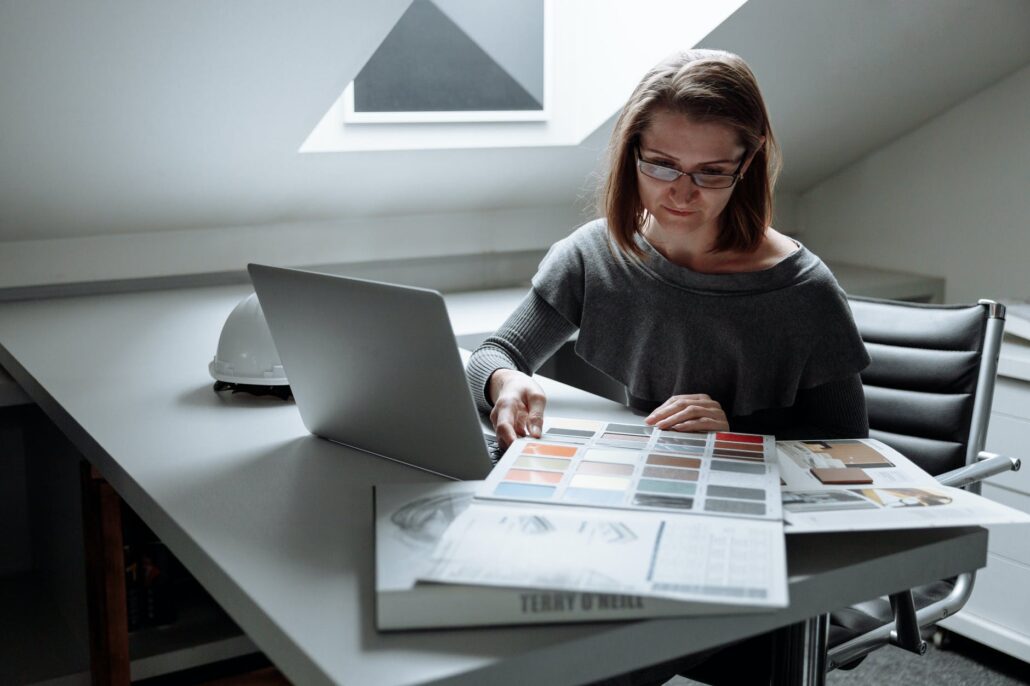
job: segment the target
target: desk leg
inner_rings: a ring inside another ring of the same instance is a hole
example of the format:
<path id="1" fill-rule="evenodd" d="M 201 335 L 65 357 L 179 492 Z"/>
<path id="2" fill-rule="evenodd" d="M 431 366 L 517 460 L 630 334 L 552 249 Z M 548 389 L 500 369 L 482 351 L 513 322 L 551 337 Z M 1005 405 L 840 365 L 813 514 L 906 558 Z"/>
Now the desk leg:
<path id="1" fill-rule="evenodd" d="M 82 462 L 82 499 L 85 548 L 88 613 L 90 625 L 90 667 L 93 684 L 127 686 L 130 682 L 128 635 L 120 497 L 90 464 Z"/>
<path id="2" fill-rule="evenodd" d="M 829 615 L 824 614 L 778 630 L 775 635 L 774 646 L 774 666 L 772 683 L 778 686 L 824 686 L 826 676 L 826 659 L 829 623 Z"/>

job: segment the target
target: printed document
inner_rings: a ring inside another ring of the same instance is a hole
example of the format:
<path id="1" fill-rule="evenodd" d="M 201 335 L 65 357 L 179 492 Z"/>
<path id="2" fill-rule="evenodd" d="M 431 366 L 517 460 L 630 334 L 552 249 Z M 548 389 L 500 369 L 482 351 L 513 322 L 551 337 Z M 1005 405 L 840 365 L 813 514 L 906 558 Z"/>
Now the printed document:
<path id="1" fill-rule="evenodd" d="M 787 603 L 787 581 L 782 526 L 780 522 L 695 515 L 667 514 L 598 508 L 475 501 L 450 524 L 433 554 L 431 567 L 419 577 L 424 581 L 510 587 L 625 594 L 758 607 L 784 607 Z"/>

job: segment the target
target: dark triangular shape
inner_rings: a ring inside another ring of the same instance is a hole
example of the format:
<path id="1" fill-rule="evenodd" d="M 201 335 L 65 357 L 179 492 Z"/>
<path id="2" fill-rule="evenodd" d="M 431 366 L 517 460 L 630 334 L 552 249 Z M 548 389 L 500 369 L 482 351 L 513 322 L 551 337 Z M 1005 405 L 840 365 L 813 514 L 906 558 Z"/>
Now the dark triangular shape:
<path id="1" fill-rule="evenodd" d="M 429 0 L 415 0 L 354 80 L 354 112 L 413 112 L 523 110 L 541 110 L 542 105 Z"/>

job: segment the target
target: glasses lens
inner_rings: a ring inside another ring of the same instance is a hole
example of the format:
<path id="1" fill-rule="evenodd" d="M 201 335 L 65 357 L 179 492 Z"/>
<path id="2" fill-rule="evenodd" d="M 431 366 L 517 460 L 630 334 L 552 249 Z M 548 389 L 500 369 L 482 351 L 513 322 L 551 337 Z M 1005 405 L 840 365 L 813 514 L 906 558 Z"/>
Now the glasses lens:
<path id="1" fill-rule="evenodd" d="M 714 174 L 706 174 L 696 173 L 691 175 L 695 184 L 701 187 L 717 189 L 731 187 L 735 182 L 736 178 L 734 175 Z"/>
<path id="2" fill-rule="evenodd" d="M 680 172 L 677 170 L 650 163 L 642 160 L 638 160 L 639 169 L 646 175 L 659 180 L 666 181 L 674 181 L 679 178 Z"/>

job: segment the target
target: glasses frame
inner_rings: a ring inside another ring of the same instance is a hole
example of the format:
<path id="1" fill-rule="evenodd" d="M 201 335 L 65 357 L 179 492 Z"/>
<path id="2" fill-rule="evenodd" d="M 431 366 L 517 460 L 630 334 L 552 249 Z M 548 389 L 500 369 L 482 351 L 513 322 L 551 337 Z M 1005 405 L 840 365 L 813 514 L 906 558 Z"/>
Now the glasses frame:
<path id="1" fill-rule="evenodd" d="M 735 171 L 731 174 L 727 174 L 700 172 L 684 172 L 674 168 L 654 163 L 643 159 L 638 148 L 636 151 L 637 169 L 647 177 L 665 183 L 672 183 L 684 176 L 689 176 L 695 186 L 705 189 L 726 189 L 734 187 L 742 176 L 741 171 L 749 156 L 746 151 Z M 645 171 L 642 165 L 646 165 L 676 174 L 676 178 L 664 179 L 652 175 Z M 718 177 L 731 179 L 726 186 L 714 186 L 699 182 L 698 177 Z"/>

